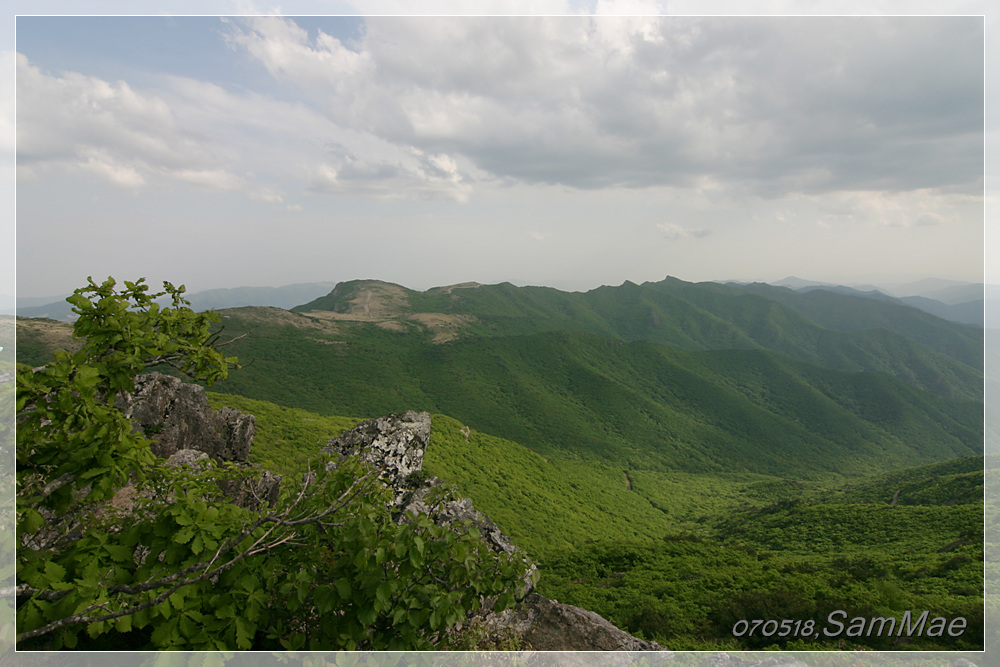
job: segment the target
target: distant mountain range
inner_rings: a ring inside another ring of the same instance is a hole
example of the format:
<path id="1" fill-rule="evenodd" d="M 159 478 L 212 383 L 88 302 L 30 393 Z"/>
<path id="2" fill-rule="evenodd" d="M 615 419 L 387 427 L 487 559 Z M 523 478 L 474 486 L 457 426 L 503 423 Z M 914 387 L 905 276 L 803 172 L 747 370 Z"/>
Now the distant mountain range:
<path id="1" fill-rule="evenodd" d="M 989 312 L 996 313 L 994 322 L 989 324 L 990 328 L 1000 326 L 1000 286 L 931 279 L 884 288 L 871 285 L 846 286 L 805 280 L 794 277 L 789 277 L 772 284 L 802 292 L 820 289 L 869 298 L 895 301 L 924 311 L 946 320 L 980 326 L 984 326 Z"/>
<path id="2" fill-rule="evenodd" d="M 245 287 L 213 289 L 185 295 L 194 309 L 199 311 L 247 306 L 270 306 L 287 309 L 327 293 L 336 285 L 331 282 L 293 284 L 281 287 Z M 26 317 L 42 317 L 63 321 L 72 321 L 75 317 L 72 311 L 72 306 L 66 302 L 64 297 L 31 298 L 19 297 L 17 314 Z M 8 302 L 0 301 L 0 314 L 14 314 L 12 297 Z"/>
<path id="3" fill-rule="evenodd" d="M 915 308 L 946 320 L 979 326 L 1000 327 L 1000 286 L 985 286 L 986 298 L 984 303 L 984 285 L 932 279 L 892 287 L 891 291 L 874 285 L 846 286 L 807 280 L 791 276 L 770 284 L 800 292 L 822 290 L 879 300 L 887 300 Z M 247 306 L 270 306 L 289 309 L 325 295 L 336 285 L 330 282 L 296 284 L 280 287 L 243 287 L 208 290 L 187 295 L 195 310 L 220 309 Z M 74 317 L 70 305 L 61 297 L 23 298 L 19 299 L 18 315 L 28 317 L 44 317 L 61 321 L 71 321 Z M 13 298 L 0 295 L 0 314 L 14 314 Z M 994 321 L 987 323 L 984 319 L 984 310 L 994 314 Z M 737 281 L 729 281 L 724 284 L 747 285 Z"/>
<path id="4" fill-rule="evenodd" d="M 820 287 L 830 289 L 847 290 L 863 293 L 878 292 L 891 297 L 901 298 L 913 296 L 919 296 L 940 301 L 947 304 L 954 304 L 981 299 L 984 287 L 983 283 L 972 283 L 934 278 L 929 278 L 907 283 L 878 286 L 872 284 L 854 285 L 843 285 L 803 279 L 794 276 L 790 276 L 770 284 L 796 289 Z"/>
<path id="5" fill-rule="evenodd" d="M 250 365 L 215 386 L 216 390 L 328 415 L 367 417 L 414 408 L 448 415 L 477 430 L 521 443 L 541 454 L 601 461 L 630 470 L 753 473 L 802 476 L 871 472 L 983 453 L 983 329 L 941 319 L 893 300 L 818 289 L 800 291 L 764 284 L 691 283 L 670 279 L 569 293 L 550 288 L 468 283 L 420 291 L 372 280 L 342 282 L 327 294 L 289 310 L 256 306 L 221 310 L 227 337 L 251 332 L 226 350 Z M 19 353 L 28 364 L 44 362 L 44 337 L 55 341 L 54 324 L 21 320 Z"/>
<path id="6" fill-rule="evenodd" d="M 768 285 L 693 284 L 670 278 L 660 282 L 603 287 L 583 293 L 536 287 L 468 283 L 419 292 L 394 284 L 370 280 L 341 283 L 326 295 L 291 309 L 253 306 L 221 310 L 227 337 L 252 332 L 226 349 L 248 364 L 215 389 L 327 415 L 371 416 L 411 409 L 447 414 L 480 431 L 516 441 L 544 454 L 579 456 L 633 469 L 809 475 L 879 470 L 982 453 L 982 329 L 946 321 L 898 303 L 821 290 L 804 292 Z M 33 339 L 55 334 L 21 320 L 19 355 L 28 363 L 44 363 L 45 349 Z"/>

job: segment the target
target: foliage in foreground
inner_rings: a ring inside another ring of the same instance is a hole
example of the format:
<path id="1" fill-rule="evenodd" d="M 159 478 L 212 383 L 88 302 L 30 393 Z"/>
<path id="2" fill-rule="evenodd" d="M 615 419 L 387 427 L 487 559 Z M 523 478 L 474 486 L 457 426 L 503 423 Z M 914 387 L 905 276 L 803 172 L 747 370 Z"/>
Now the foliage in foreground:
<path id="1" fill-rule="evenodd" d="M 217 464 L 201 470 L 169 467 L 152 455 L 147 442 L 115 407 L 116 394 L 133 389 L 133 377 L 144 368 L 165 363 L 207 383 L 225 377 L 237 360 L 223 356 L 211 331 L 217 315 L 191 312 L 179 289 L 165 282 L 165 292 L 151 295 L 141 279 L 119 291 L 112 279 L 77 290 L 70 300 L 79 316 L 73 329 L 84 345 L 73 354 L 59 350 L 45 367 L 17 367 L 17 538 L 18 648 L 349 649 L 400 649 L 433 647 L 486 598 L 501 607 L 512 602 L 511 584 L 523 575 L 523 563 L 492 554 L 473 531 L 459 533 L 432 524 L 424 517 L 399 524 L 387 505 L 388 493 L 377 480 L 377 473 L 351 460 L 328 472 L 321 462 L 298 483 L 287 483 L 275 506 L 238 507 L 225 499 L 218 480 L 251 481 L 252 473 Z M 153 300 L 169 295 L 173 306 L 161 308 Z"/>

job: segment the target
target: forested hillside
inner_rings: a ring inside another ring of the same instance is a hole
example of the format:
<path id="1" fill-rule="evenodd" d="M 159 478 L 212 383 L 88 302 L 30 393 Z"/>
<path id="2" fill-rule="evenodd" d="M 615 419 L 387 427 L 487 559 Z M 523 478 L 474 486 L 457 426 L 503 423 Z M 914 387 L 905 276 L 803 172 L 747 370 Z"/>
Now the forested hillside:
<path id="1" fill-rule="evenodd" d="M 627 631 L 676 649 L 757 648 L 976 648 L 982 641 L 983 473 L 982 331 L 896 304 L 818 290 L 806 293 L 759 285 L 692 284 L 670 279 L 663 282 L 602 288 L 585 293 L 473 283 L 419 292 L 376 280 L 341 283 L 330 295 L 293 309 L 249 307 L 221 311 L 228 348 L 246 366 L 213 387 L 212 402 L 256 414 L 259 430 L 251 460 L 283 474 L 296 475 L 327 439 L 361 419 L 411 409 L 435 412 L 425 469 L 458 487 L 540 563 L 542 593 L 598 612 Z M 741 619 L 762 617 L 817 622 L 836 609 L 867 617 L 924 609 L 968 619 L 970 630 L 957 639 L 896 640 L 805 636 L 735 637 L 733 627 Z M 57 322 L 21 319 L 19 361 L 39 365 L 53 347 L 73 345 Z"/>
<path id="2" fill-rule="evenodd" d="M 623 341 L 651 341 L 681 350 L 763 349 L 838 370 L 889 372 L 941 395 L 981 398 L 982 329 L 945 321 L 914 308 L 821 290 L 800 294 L 789 289 L 758 284 L 745 286 L 686 282 L 670 278 L 660 282 L 603 287 L 584 293 L 559 291 L 551 288 L 468 284 L 417 292 L 379 281 L 354 281 L 339 284 L 329 295 L 292 309 L 319 317 L 329 313 L 341 321 L 353 320 L 396 323 L 395 331 L 405 326 L 421 326 L 438 334 L 442 318 L 451 318 L 452 336 L 506 336 L 549 331 L 586 332 Z"/>
<path id="3" fill-rule="evenodd" d="M 974 649 L 982 644 L 983 458 L 975 456 L 855 478 L 848 482 L 798 481 L 786 477 L 743 473 L 702 474 L 626 470 L 594 461 L 544 457 L 515 442 L 481 433 L 443 415 L 435 415 L 424 469 L 456 485 L 540 563 L 539 590 L 550 597 L 595 611 L 633 634 L 681 650 L 780 648 L 793 649 Z M 899 616 L 907 609 L 926 609 L 967 619 L 970 630 L 959 639 L 784 636 L 733 637 L 732 627 L 741 619 L 768 618 L 821 622 L 834 610 L 849 610 L 852 616 Z M 212 394 L 213 406 L 229 405 L 256 414 L 260 428 L 252 456 L 256 462 L 287 474 L 301 469 L 327 438 L 354 423 L 231 395 Z"/>
<path id="4" fill-rule="evenodd" d="M 341 284 L 328 296 L 289 312 L 274 308 L 247 307 L 222 311 L 226 333 L 239 338 L 230 350 L 250 364 L 216 389 L 328 415 L 371 416 L 413 408 L 446 414 L 484 432 L 515 440 L 540 452 L 595 459 L 632 469 L 698 472 L 738 471 L 809 476 L 877 470 L 983 453 L 981 342 L 982 333 L 899 305 L 817 291 L 799 295 L 785 289 L 667 282 L 570 293 L 544 288 L 466 285 L 418 292 L 369 280 Z M 52 323 L 23 321 L 22 357 L 40 356 L 45 346 L 62 343 Z M 837 307 L 814 309 L 842 331 L 824 327 L 789 306 L 750 291 L 777 292 L 785 301 L 832 301 Z M 861 329 L 871 323 L 890 324 L 926 341 L 922 343 L 885 328 Z"/>
<path id="5" fill-rule="evenodd" d="M 814 474 L 882 469 L 981 453 L 982 417 L 981 332 L 887 302 L 881 314 L 870 310 L 875 301 L 837 294 L 839 330 L 823 327 L 788 305 L 734 286 L 668 282 L 605 288 L 582 294 L 542 288 L 467 285 L 417 292 L 386 283 L 363 281 L 341 284 L 330 295 L 289 312 L 248 307 L 223 311 L 227 332 L 251 334 L 234 345 L 235 352 L 254 363 L 218 389 L 327 414 L 374 415 L 410 408 L 447 414 L 485 432 L 512 439 L 540 451 L 587 457 L 638 469 Z M 918 332 L 938 350 L 886 328 L 860 328 L 875 321 Z"/>

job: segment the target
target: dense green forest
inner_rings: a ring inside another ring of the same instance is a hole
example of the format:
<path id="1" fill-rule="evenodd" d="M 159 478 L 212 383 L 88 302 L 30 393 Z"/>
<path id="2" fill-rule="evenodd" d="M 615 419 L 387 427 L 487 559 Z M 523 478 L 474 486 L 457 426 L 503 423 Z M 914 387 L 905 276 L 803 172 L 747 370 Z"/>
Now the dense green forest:
<path id="1" fill-rule="evenodd" d="M 945 321 L 918 310 L 896 304 L 820 290 L 801 294 L 789 289 L 758 284 L 746 286 L 714 283 L 691 283 L 669 278 L 662 282 L 601 287 L 585 293 L 566 292 L 544 287 L 516 287 L 508 283 L 440 288 L 421 293 L 378 281 L 354 281 L 340 284 L 330 295 L 292 309 L 301 313 L 379 314 L 383 317 L 405 318 L 408 323 L 421 323 L 420 314 L 436 313 L 461 318 L 463 332 L 474 337 L 507 336 L 550 331 L 585 332 L 621 341 L 644 340 L 683 350 L 730 349 L 764 349 L 829 368 L 889 372 L 942 395 L 981 397 L 981 386 L 972 380 L 982 374 L 982 329 Z"/>
<path id="2" fill-rule="evenodd" d="M 677 649 L 920 649 L 975 650 L 983 646 L 983 474 L 982 329 L 950 323 L 901 305 L 818 290 L 803 294 L 766 285 L 695 284 L 671 280 L 567 294 L 554 289 L 474 284 L 417 292 L 376 280 L 342 283 L 329 295 L 293 310 L 251 307 L 221 311 L 226 336 L 246 335 L 226 350 L 248 365 L 212 387 L 211 403 L 254 413 L 259 425 L 251 460 L 284 475 L 297 475 L 327 440 L 361 419 L 411 409 L 435 413 L 425 468 L 474 501 L 539 563 L 541 593 L 595 611 L 637 636 Z M 965 618 L 969 628 L 956 638 L 944 633 L 910 637 L 820 633 L 833 612 L 844 611 L 846 621 L 923 612 L 935 617 Z M 54 339 L 52 323 L 22 320 L 24 362 L 41 364 Z M 795 632 L 734 632 L 753 619 L 789 621 Z"/>
<path id="3" fill-rule="evenodd" d="M 515 440 L 540 452 L 596 459 L 631 468 L 715 472 L 739 471 L 809 475 L 866 471 L 982 453 L 981 371 L 883 329 L 829 335 L 866 337 L 848 345 L 850 355 L 867 357 L 866 366 L 849 370 L 837 368 L 846 356 L 838 353 L 828 366 L 810 363 L 759 346 L 736 349 L 683 350 L 650 340 L 603 336 L 577 330 L 551 330 L 517 334 L 478 335 L 476 327 L 506 316 L 527 327 L 534 312 L 521 302 L 529 298 L 514 288 L 518 298 L 490 304 L 485 314 L 437 326 L 410 313 L 397 292 L 359 298 L 368 311 L 327 317 L 322 310 L 297 315 L 274 309 L 230 309 L 222 314 L 229 333 L 254 332 L 232 348 L 252 365 L 219 386 L 219 390 L 331 415 L 373 415 L 416 408 L 449 415 L 479 430 Z M 482 299 L 500 299 L 484 287 L 452 290 Z M 798 348 L 805 345 L 794 329 L 782 329 L 781 339 Z M 957 340 L 970 335 L 964 325 L 944 324 Z M 871 341 L 893 337 L 903 342 L 889 350 Z M 502 303 L 526 316 L 496 315 Z M 573 311 L 572 323 L 590 321 Z M 764 311 L 780 308 L 774 301 Z"/>
<path id="4" fill-rule="evenodd" d="M 598 462 L 546 458 L 515 442 L 475 431 L 444 415 L 435 415 L 424 469 L 456 485 L 538 561 L 541 571 L 539 590 L 550 597 L 596 611 L 632 634 L 681 650 L 784 648 L 788 649 L 975 650 L 983 642 L 983 457 L 968 457 L 841 481 L 802 481 L 750 473 L 705 474 L 627 471 Z M 739 619 L 825 620 L 832 611 L 845 610 L 853 617 L 901 616 L 907 610 L 928 610 L 943 616 L 967 618 L 970 629 L 960 638 L 816 637 L 733 637 L 732 628 Z M 255 462 L 286 473 L 301 469 L 329 437 L 354 423 L 250 399 L 211 393 L 212 405 L 236 407 L 256 415 L 259 431 L 252 457 Z"/>

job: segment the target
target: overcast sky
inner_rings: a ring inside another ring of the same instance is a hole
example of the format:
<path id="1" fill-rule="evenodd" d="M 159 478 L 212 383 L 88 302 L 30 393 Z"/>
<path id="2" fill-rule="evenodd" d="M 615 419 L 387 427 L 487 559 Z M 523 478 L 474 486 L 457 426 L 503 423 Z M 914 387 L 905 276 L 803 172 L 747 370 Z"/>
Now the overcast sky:
<path id="1" fill-rule="evenodd" d="M 16 34 L 17 142 L 17 291 L 24 296 L 59 295 L 84 284 L 87 276 L 185 283 L 190 289 L 377 278 L 419 289 L 465 281 L 541 284 L 575 290 L 662 278 L 776 280 L 790 275 L 831 282 L 898 282 L 927 277 L 983 281 L 984 20 L 980 17 L 597 17 L 598 4 L 574 9 L 581 15 L 543 18 L 18 17 Z"/>

